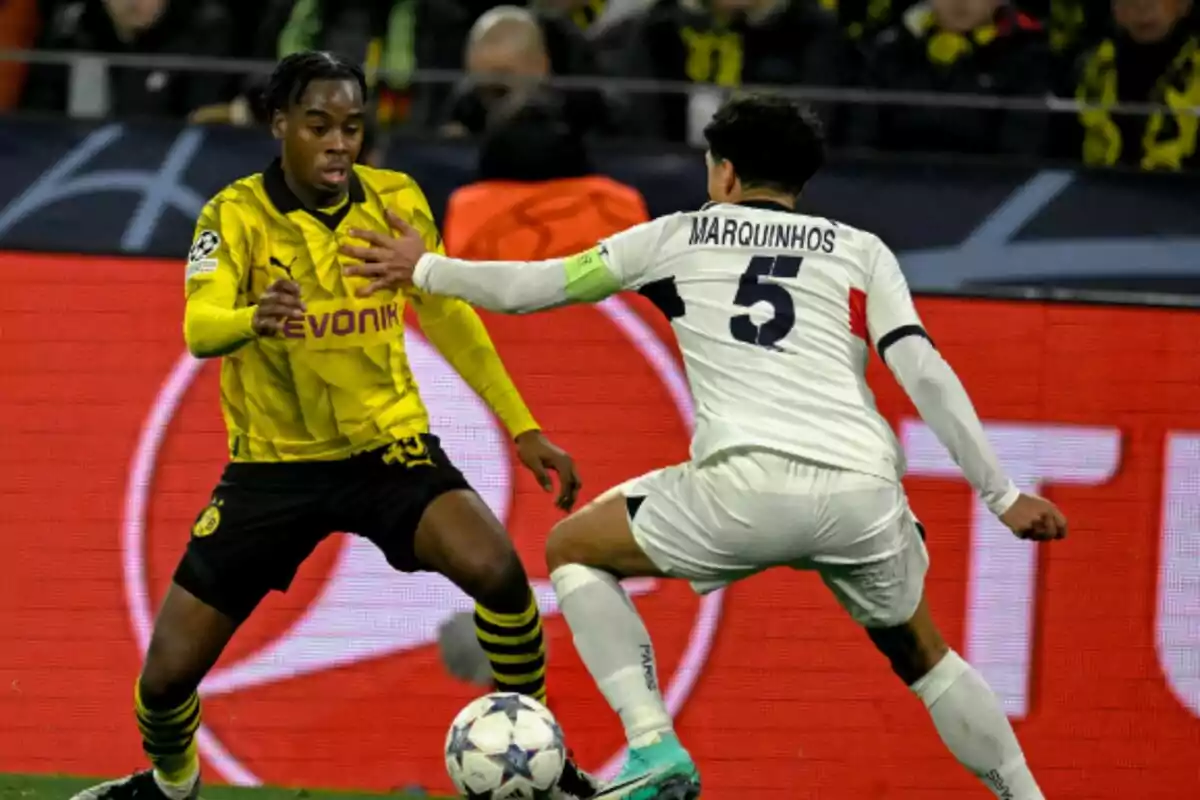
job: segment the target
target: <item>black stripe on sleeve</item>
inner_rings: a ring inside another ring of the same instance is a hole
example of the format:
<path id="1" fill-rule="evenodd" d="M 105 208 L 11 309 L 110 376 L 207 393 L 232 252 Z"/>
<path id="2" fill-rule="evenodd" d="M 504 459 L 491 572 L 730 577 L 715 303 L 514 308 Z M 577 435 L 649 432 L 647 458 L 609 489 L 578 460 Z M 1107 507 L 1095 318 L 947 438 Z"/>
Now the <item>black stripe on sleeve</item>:
<path id="1" fill-rule="evenodd" d="M 886 353 L 887 349 L 900 340 L 910 336 L 919 336 L 924 338 L 936 347 L 934 342 L 922 326 L 918 325 L 905 325 L 892 330 L 879 339 L 876 346 L 877 351 L 881 358 L 886 360 Z"/>

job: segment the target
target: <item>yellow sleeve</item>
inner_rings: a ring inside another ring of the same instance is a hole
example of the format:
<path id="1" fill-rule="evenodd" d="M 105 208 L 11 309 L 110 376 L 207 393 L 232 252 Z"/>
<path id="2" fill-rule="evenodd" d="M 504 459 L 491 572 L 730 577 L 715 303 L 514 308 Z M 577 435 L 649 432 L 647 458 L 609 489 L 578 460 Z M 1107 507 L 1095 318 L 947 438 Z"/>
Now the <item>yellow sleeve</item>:
<path id="1" fill-rule="evenodd" d="M 235 308 L 240 287 L 247 276 L 249 247 L 247 242 L 245 225 L 235 205 L 227 200 L 215 199 L 204 208 L 197 223 L 195 239 L 188 256 L 185 284 L 186 303 L 184 325 L 184 336 L 189 352 L 197 358 L 217 357 L 234 351 L 255 336 L 252 327 L 254 306 Z"/>
<path id="2" fill-rule="evenodd" d="M 438 351 L 467 383 L 488 405 L 505 426 L 513 438 L 540 427 L 532 415 L 509 375 L 481 319 L 471 306 L 458 298 L 428 294 L 416 288 L 407 292 L 424 333 Z M 443 244 L 424 194 L 413 184 L 404 207 L 397 212 L 421 233 L 430 251 L 444 254 Z"/>

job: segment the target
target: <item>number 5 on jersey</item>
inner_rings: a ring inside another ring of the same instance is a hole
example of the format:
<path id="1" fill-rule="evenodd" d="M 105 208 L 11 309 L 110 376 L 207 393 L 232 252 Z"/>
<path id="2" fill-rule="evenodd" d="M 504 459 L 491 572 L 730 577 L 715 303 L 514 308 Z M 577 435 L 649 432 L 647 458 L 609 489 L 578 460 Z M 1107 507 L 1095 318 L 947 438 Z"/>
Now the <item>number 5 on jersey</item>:
<path id="1" fill-rule="evenodd" d="M 796 320 L 794 300 L 787 288 L 776 283 L 764 281 L 764 278 L 792 279 L 797 278 L 804 258 L 796 256 L 754 256 L 742 276 L 733 301 L 736 306 L 748 308 L 760 302 L 769 303 L 773 309 L 772 317 L 759 325 L 754 323 L 749 313 L 733 316 L 730 321 L 730 332 L 734 339 L 741 342 L 771 348 L 790 333 Z"/>

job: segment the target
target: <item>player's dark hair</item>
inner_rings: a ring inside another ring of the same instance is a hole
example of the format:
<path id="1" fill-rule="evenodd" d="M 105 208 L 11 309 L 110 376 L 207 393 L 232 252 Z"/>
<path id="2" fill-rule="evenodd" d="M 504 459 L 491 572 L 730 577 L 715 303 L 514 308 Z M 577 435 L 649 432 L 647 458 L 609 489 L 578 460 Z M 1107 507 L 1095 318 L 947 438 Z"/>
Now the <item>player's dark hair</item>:
<path id="1" fill-rule="evenodd" d="M 752 94 L 732 98 L 719 109 L 703 132 L 710 152 L 716 160 L 731 162 L 744 187 L 766 188 L 798 195 L 810 179 L 824 165 L 826 152 L 823 127 L 818 117 L 803 103 L 781 96 Z"/>
<path id="2" fill-rule="evenodd" d="M 364 73 L 360 66 L 338 55 L 324 51 L 304 51 L 287 56 L 278 63 L 271 75 L 263 99 L 268 120 L 277 110 L 286 111 L 300 99 L 311 82 L 321 80 L 349 80 L 357 83 L 365 100 L 367 96 L 367 85 Z"/>

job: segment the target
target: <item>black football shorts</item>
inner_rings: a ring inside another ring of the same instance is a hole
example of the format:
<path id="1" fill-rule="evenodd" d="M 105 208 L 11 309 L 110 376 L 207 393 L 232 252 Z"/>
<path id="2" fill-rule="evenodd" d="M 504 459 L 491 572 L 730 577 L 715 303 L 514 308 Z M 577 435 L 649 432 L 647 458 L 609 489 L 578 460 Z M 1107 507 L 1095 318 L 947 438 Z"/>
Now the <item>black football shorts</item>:
<path id="1" fill-rule="evenodd" d="M 423 512 L 434 499 L 449 491 L 471 488 L 462 473 L 451 463 L 434 435 L 421 435 L 343 460 L 271 463 L 233 463 L 227 466 L 210 500 L 195 520 L 187 550 L 175 573 L 174 581 L 194 596 L 240 622 L 247 617 L 270 590 L 286 591 L 300 566 L 322 540 L 335 531 L 352 532 L 374 542 L 394 569 L 409 572 L 423 569 L 414 553 L 414 537 Z"/>

